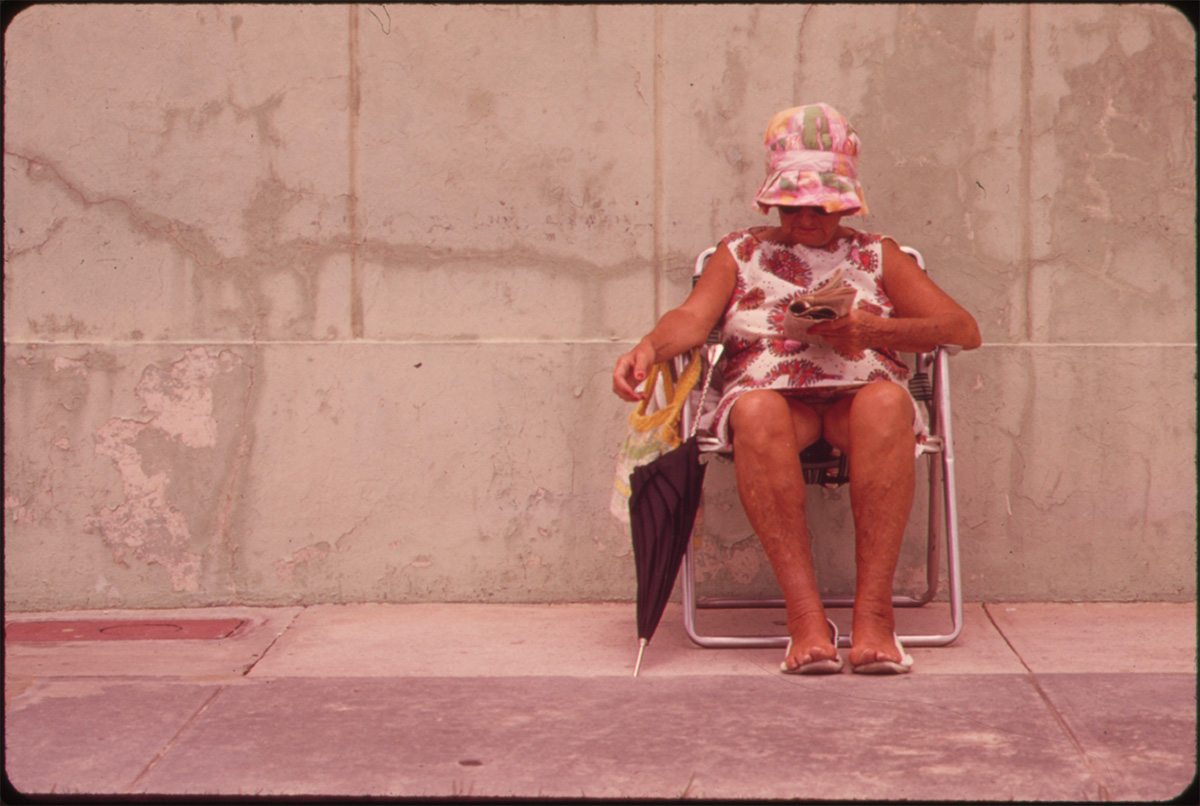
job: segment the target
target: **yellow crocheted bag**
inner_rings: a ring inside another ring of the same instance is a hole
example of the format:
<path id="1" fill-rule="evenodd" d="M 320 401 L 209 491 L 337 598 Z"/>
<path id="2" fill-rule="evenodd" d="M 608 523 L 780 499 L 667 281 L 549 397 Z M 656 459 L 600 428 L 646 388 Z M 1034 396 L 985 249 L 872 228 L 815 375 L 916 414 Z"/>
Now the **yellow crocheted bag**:
<path id="1" fill-rule="evenodd" d="M 681 412 L 686 399 L 698 382 L 702 368 L 701 347 L 692 350 L 689 362 L 677 381 L 672 380 L 670 363 L 662 362 L 652 367 L 645 382 L 646 395 L 629 417 L 629 432 L 618 454 L 610 511 L 614 517 L 624 523 L 629 524 L 630 477 L 634 468 L 648 463 L 680 445 L 681 437 L 679 428 Z M 667 403 L 651 412 L 647 411 L 652 401 L 659 397 L 658 386 L 661 386 L 661 399 Z"/>

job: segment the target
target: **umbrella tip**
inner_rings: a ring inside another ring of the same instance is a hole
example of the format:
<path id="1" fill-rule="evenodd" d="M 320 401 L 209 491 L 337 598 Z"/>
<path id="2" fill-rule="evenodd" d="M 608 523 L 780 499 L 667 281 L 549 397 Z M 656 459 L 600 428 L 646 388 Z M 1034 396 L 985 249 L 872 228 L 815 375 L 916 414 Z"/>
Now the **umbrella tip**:
<path id="1" fill-rule="evenodd" d="M 639 640 L 639 648 L 633 676 L 637 677 L 639 672 L 645 647 L 646 647 L 648 642 L 644 637 Z"/>

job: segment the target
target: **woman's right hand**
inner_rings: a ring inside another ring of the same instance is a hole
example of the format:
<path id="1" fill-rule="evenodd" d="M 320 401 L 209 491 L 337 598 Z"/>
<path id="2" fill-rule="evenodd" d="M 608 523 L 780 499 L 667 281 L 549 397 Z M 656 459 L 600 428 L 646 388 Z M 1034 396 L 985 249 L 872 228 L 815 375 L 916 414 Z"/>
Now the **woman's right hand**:
<path id="1" fill-rule="evenodd" d="M 632 350 L 618 358 L 613 373 L 613 392 L 626 401 L 638 403 L 647 396 L 635 389 L 644 380 L 652 367 L 657 361 L 668 360 L 703 343 L 720 320 L 734 290 L 737 278 L 737 265 L 727 246 L 720 244 L 684 303 L 663 315 L 654 328 Z"/>
<path id="2" fill-rule="evenodd" d="M 630 351 L 618 358 L 613 373 L 613 392 L 628 402 L 639 402 L 646 396 L 635 388 L 644 381 L 647 374 L 654 363 L 654 350 L 643 340 Z"/>

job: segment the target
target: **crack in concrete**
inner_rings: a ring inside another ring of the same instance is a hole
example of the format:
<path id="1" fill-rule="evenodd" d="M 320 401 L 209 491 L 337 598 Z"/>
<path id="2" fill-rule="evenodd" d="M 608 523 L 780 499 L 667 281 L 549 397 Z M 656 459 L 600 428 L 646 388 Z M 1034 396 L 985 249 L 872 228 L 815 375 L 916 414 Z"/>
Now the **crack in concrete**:
<path id="1" fill-rule="evenodd" d="M 169 244 L 199 269 L 192 281 L 195 326 L 206 329 L 228 324 L 244 335 L 265 328 L 274 336 L 312 332 L 319 326 L 316 285 L 324 265 L 337 256 L 349 257 L 349 328 L 354 339 L 365 338 L 367 308 L 363 266 L 370 262 L 384 274 L 394 270 L 434 272 L 449 266 L 472 274 L 492 272 L 496 264 L 519 262 L 523 270 L 558 278 L 574 276 L 588 284 L 582 300 L 599 299 L 602 283 L 644 271 L 645 259 L 631 258 L 614 265 L 538 251 L 522 246 L 506 249 L 461 248 L 367 240 L 358 213 L 358 166 L 356 146 L 351 148 L 352 188 L 346 199 L 350 232 L 317 240 L 299 237 L 284 241 L 274 240 L 280 218 L 307 191 L 286 187 L 273 173 L 261 181 L 251 209 L 243 217 L 250 243 L 244 255 L 223 255 L 215 239 L 202 229 L 149 211 L 127 199 L 93 194 L 68 177 L 62 168 L 43 156 L 6 150 L 8 156 L 26 162 L 28 174 L 61 189 L 86 209 L 112 205 L 121 210 L 132 231 Z M 300 291 L 297 311 L 285 321 L 271 321 L 272 300 L 265 283 L 278 276 L 293 277 Z M 87 324 L 72 320 L 65 324 L 48 321 L 49 330 L 73 329 L 77 339 Z M 44 248 L 63 224 L 48 229 L 46 241 L 20 251 Z M 655 263 L 661 266 L 666 259 L 684 261 L 683 256 L 661 254 L 661 241 Z M 581 312 L 581 322 L 596 318 L 596 306 L 586 306 Z M 231 285 L 237 294 L 232 301 L 222 302 L 223 289 Z M 356 142 L 355 123 L 351 121 L 352 144 Z"/>
<path id="2" fill-rule="evenodd" d="M 348 7 L 349 18 L 348 47 L 348 167 L 350 187 L 348 210 L 348 223 L 350 231 L 350 242 L 355 248 L 350 249 L 350 330 L 352 339 L 360 339 L 365 335 L 364 318 L 363 283 L 358 246 L 363 240 L 359 211 L 360 179 L 359 144 L 361 99 L 361 90 L 359 7 L 353 4 Z"/>
<path id="3" fill-rule="evenodd" d="M 250 457 L 251 443 L 249 435 L 251 427 L 251 412 L 255 382 L 257 349 L 251 351 L 251 357 L 247 366 L 249 376 L 245 394 L 242 415 L 241 433 L 233 465 L 227 484 L 223 502 L 219 512 L 216 526 L 210 546 L 210 557 L 215 557 L 223 544 L 227 547 L 231 569 L 229 587 L 231 593 L 236 593 L 238 575 L 237 571 L 238 541 L 230 540 L 229 525 L 239 478 Z"/>

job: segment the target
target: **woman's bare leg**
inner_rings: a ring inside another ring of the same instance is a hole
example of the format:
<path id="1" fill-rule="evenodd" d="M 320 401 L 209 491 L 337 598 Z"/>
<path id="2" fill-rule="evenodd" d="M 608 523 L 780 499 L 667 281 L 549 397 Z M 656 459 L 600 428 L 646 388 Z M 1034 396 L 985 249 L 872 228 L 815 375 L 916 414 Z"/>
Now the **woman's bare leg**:
<path id="1" fill-rule="evenodd" d="M 901 661 L 893 639 L 895 624 L 892 602 L 894 578 L 904 532 L 912 507 L 915 484 L 913 418 L 912 402 L 903 388 L 892 382 L 875 382 L 864 387 L 851 398 L 837 402 L 824 416 L 825 439 L 846 453 L 849 459 L 851 504 L 855 526 L 857 571 L 852 633 L 853 645 L 848 659 L 854 665 L 875 660 Z"/>
<path id="2" fill-rule="evenodd" d="M 793 646 L 785 662 L 790 669 L 810 660 L 836 658 L 813 569 L 805 507 L 805 486 L 798 452 L 818 438 L 821 432 L 821 418 L 810 408 L 770 391 L 754 391 L 741 396 L 733 406 L 730 420 L 734 450 L 734 461 L 739 495 L 748 518 L 759 537 L 782 590 L 787 610 L 787 627 Z"/>

